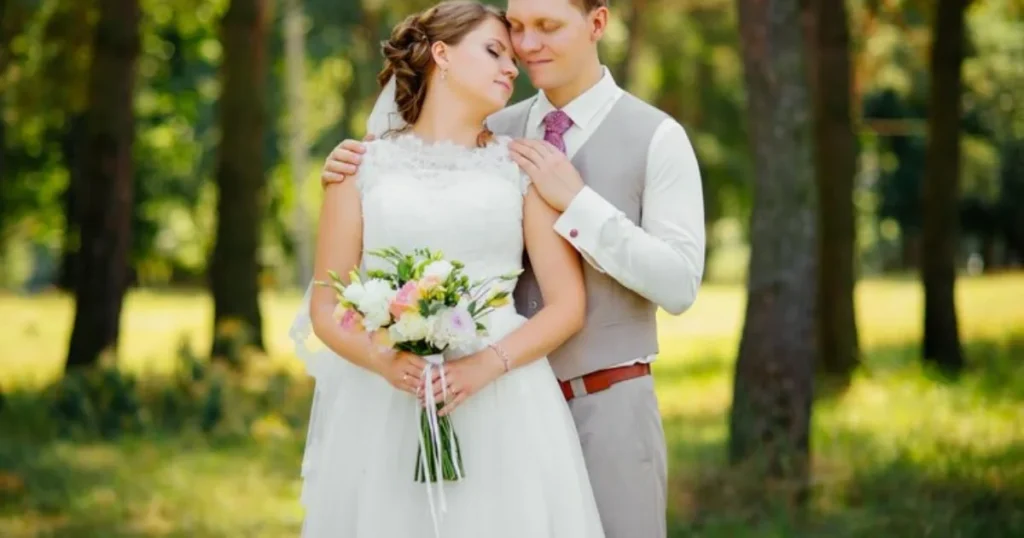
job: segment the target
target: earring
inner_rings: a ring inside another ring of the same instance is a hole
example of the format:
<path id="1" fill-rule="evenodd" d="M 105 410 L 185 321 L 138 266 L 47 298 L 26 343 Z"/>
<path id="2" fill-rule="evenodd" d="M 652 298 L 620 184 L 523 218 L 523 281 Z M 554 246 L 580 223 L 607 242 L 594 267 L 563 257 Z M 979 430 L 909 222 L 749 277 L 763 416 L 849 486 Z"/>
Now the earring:
<path id="1" fill-rule="evenodd" d="M 443 68 L 441 74 L 442 81 L 447 79 L 447 69 L 445 68 Z"/>

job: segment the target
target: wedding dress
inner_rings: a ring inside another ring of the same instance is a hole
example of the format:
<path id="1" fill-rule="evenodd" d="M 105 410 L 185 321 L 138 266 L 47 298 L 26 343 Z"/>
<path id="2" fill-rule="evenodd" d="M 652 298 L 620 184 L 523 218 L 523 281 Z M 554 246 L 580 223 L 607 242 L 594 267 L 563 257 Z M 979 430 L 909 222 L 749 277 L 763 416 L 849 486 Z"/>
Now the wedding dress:
<path id="1" fill-rule="evenodd" d="M 425 484 L 414 480 L 421 410 L 414 396 L 394 389 L 383 378 L 356 366 L 324 348 L 314 352 L 300 346 L 300 355 L 317 384 L 303 468 L 302 502 L 307 513 L 302 534 L 307 538 L 428 538 L 436 535 L 432 511 L 440 516 L 436 533 L 442 538 L 601 538 L 603 534 L 573 419 L 546 357 L 504 375 L 469 398 L 451 416 L 459 441 L 465 476 L 461 482 L 444 482 L 431 501 Z M 385 266 L 364 252 L 391 246 L 406 251 L 427 246 L 463 263 L 472 279 L 508 274 L 521 268 L 523 251 L 522 206 L 528 181 L 508 156 L 507 139 L 499 138 L 482 148 L 469 148 L 445 142 L 427 143 L 409 133 L 369 142 L 356 180 L 362 201 L 364 269 Z M 527 320 L 510 305 L 493 312 L 486 322 L 490 333 L 478 348 L 513 331 Z M 310 335 L 308 320 L 301 315 L 292 334 L 301 346 Z M 308 308 L 309 291 L 302 308 Z"/>

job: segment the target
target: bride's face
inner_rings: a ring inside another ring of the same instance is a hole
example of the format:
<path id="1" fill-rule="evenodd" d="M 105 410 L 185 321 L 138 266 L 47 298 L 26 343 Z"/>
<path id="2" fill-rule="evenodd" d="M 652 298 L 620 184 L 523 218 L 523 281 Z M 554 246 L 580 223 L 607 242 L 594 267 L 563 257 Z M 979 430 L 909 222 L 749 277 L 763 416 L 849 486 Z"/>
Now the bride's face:
<path id="1" fill-rule="evenodd" d="M 501 22 L 492 17 L 487 19 L 469 33 L 456 45 L 448 48 L 448 70 L 445 82 L 459 95 L 478 102 L 483 110 L 488 114 L 503 108 L 511 97 L 513 89 L 513 82 L 518 74 L 508 31 Z"/>

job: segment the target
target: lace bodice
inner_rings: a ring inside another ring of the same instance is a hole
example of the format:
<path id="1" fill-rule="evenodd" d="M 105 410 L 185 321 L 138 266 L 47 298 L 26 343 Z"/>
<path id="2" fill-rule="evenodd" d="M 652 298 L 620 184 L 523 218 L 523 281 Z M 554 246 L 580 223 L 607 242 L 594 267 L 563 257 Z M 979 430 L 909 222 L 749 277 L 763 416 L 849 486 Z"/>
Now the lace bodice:
<path id="1" fill-rule="evenodd" d="M 471 278 L 484 278 L 505 274 L 521 268 L 523 247 L 522 220 L 522 204 L 528 181 L 508 154 L 508 138 L 499 137 L 484 148 L 469 148 L 446 142 L 426 142 L 412 134 L 399 135 L 369 142 L 356 180 L 362 196 L 364 265 L 368 269 L 381 267 L 381 260 L 365 255 L 367 251 L 387 247 L 395 247 L 405 252 L 424 247 L 442 251 L 447 259 L 462 261 Z"/>

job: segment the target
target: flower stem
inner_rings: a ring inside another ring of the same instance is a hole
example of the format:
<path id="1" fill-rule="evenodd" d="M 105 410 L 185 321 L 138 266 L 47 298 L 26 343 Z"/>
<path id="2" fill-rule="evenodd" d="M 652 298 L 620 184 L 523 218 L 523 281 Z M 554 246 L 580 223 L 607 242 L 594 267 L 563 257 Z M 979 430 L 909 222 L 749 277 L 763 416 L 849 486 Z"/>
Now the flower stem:
<path id="1" fill-rule="evenodd" d="M 423 447 L 418 448 L 415 471 L 415 480 L 419 482 L 426 482 L 429 478 L 430 482 L 437 482 L 439 478 L 446 481 L 455 481 L 459 479 L 457 468 L 462 470 L 461 449 L 458 437 L 454 430 L 453 425 L 449 416 L 438 417 L 438 432 L 441 448 L 440 461 L 441 467 L 439 473 L 436 467 L 435 441 L 426 410 L 421 410 L 420 421 L 420 432 L 426 451 L 426 469 L 423 464 Z M 444 404 L 437 404 L 438 411 L 442 408 Z M 454 448 L 449 443 L 449 438 L 454 442 Z"/>

